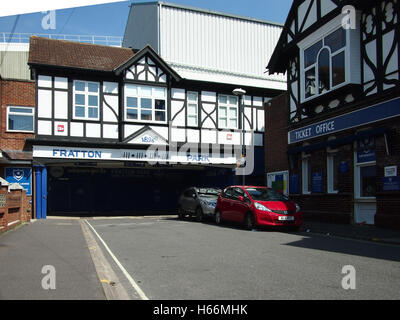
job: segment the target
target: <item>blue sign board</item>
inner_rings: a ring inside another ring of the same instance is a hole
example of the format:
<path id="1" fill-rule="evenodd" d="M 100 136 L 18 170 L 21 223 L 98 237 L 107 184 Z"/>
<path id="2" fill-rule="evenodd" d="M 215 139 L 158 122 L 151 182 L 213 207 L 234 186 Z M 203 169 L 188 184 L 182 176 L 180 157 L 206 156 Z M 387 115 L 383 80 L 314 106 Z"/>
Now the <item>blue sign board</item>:
<path id="1" fill-rule="evenodd" d="M 349 170 L 349 165 L 347 161 L 342 161 L 339 165 L 339 169 L 340 173 L 344 174 L 348 172 Z"/>
<path id="2" fill-rule="evenodd" d="M 11 167 L 5 169 L 6 181 L 10 183 L 10 184 L 14 183 L 18 183 L 19 184 L 27 191 L 27 195 L 32 195 L 31 187 L 32 181 L 31 176 L 32 172 L 31 168 L 23 168 Z"/>
<path id="3" fill-rule="evenodd" d="M 289 180 L 290 194 L 298 194 L 300 193 L 299 188 L 299 175 L 291 175 Z"/>
<path id="4" fill-rule="evenodd" d="M 321 172 L 317 172 L 312 174 L 312 192 L 315 193 L 323 193 L 323 175 Z"/>
<path id="5" fill-rule="evenodd" d="M 384 177 L 383 180 L 383 191 L 400 191 L 400 177 L 396 176 L 397 177 Z"/>
<path id="6" fill-rule="evenodd" d="M 311 139 L 317 137 L 345 130 L 367 124 L 398 116 L 400 116 L 400 99 L 395 99 L 382 104 L 376 105 L 359 110 L 333 118 L 298 129 L 289 132 L 289 144 L 293 144 L 299 142 Z"/>

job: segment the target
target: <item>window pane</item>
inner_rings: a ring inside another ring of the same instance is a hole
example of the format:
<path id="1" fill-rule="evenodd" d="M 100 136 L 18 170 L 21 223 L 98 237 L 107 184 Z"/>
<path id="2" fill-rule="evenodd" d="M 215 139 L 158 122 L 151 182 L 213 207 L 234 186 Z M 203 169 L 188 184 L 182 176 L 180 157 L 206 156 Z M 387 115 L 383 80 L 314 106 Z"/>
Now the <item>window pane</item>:
<path id="1" fill-rule="evenodd" d="M 155 119 L 156 121 L 160 121 L 164 122 L 166 120 L 165 111 L 156 111 L 155 114 Z"/>
<path id="2" fill-rule="evenodd" d="M 191 115 L 197 115 L 197 105 L 191 104 L 189 104 L 188 107 L 188 114 Z"/>
<path id="3" fill-rule="evenodd" d="M 152 101 L 153 100 L 144 98 L 142 99 L 141 100 L 141 108 L 144 109 L 152 109 Z"/>
<path id="4" fill-rule="evenodd" d="M 188 126 L 195 126 L 199 125 L 197 123 L 197 118 L 198 120 L 197 116 L 188 116 Z"/>
<path id="5" fill-rule="evenodd" d="M 333 53 L 342 48 L 346 46 L 346 31 L 344 28 L 340 28 L 326 37 L 325 37 L 324 41 L 325 45 L 326 46 L 330 47 L 332 53 Z"/>
<path id="6" fill-rule="evenodd" d="M 233 118 L 237 118 L 237 109 L 235 108 L 229 108 L 229 117 Z"/>
<path id="7" fill-rule="evenodd" d="M 323 93 L 329 91 L 330 89 L 330 55 L 329 50 L 325 48 L 321 52 L 319 56 L 318 65 L 319 88 L 319 93 Z"/>
<path id="8" fill-rule="evenodd" d="M 96 119 L 98 118 L 98 109 L 96 108 L 90 108 L 88 109 L 89 117 L 89 118 Z"/>
<path id="9" fill-rule="evenodd" d="M 332 85 L 335 86 L 345 82 L 345 56 L 344 52 L 342 52 L 332 58 Z"/>
<path id="10" fill-rule="evenodd" d="M 127 97 L 127 102 L 126 106 L 129 107 L 133 108 L 137 108 L 138 106 L 137 101 L 138 103 L 138 99 L 134 97 Z"/>
<path id="11" fill-rule="evenodd" d="M 365 167 L 361 167 L 360 170 L 360 192 L 361 192 L 360 196 L 363 197 L 375 197 L 376 195 L 376 166 L 369 166 Z"/>
<path id="12" fill-rule="evenodd" d="M 336 154 L 333 159 L 333 188 L 335 191 L 339 190 L 339 185 L 338 180 L 339 182 L 340 167 L 339 156 Z"/>
<path id="13" fill-rule="evenodd" d="M 227 126 L 227 119 L 225 118 L 220 118 L 219 121 L 219 127 L 224 128 L 228 127 Z"/>
<path id="14" fill-rule="evenodd" d="M 8 129 L 11 130 L 31 131 L 33 131 L 33 116 L 13 115 L 9 115 L 9 120 Z"/>
<path id="15" fill-rule="evenodd" d="M 306 68 L 316 63 L 317 57 L 319 52 L 322 47 L 322 41 L 320 41 L 318 42 L 309 48 L 304 51 L 304 62 L 305 68 Z"/>
<path id="16" fill-rule="evenodd" d="M 227 108 L 225 107 L 220 107 L 219 112 L 219 116 L 222 117 L 227 117 Z"/>
<path id="17" fill-rule="evenodd" d="M 74 82 L 75 86 L 75 90 L 78 91 L 85 91 L 85 82 L 80 81 L 76 81 Z"/>
<path id="18" fill-rule="evenodd" d="M 93 106 L 97 107 L 98 105 L 98 97 L 96 96 L 89 96 L 89 106 Z"/>
<path id="19" fill-rule="evenodd" d="M 189 101 L 192 102 L 197 102 L 197 93 L 188 93 L 188 94 L 187 96 Z"/>
<path id="20" fill-rule="evenodd" d="M 97 93 L 99 90 L 99 84 L 97 83 L 88 83 L 88 90 L 89 92 L 93 92 Z"/>
<path id="21" fill-rule="evenodd" d="M 159 98 L 165 98 L 166 94 L 165 93 L 165 89 L 163 88 L 154 88 L 154 97 Z"/>
<path id="22" fill-rule="evenodd" d="M 305 72 L 305 97 L 307 98 L 312 96 L 315 95 L 316 91 L 316 85 L 315 72 L 315 68 L 313 68 Z"/>
<path id="23" fill-rule="evenodd" d="M 237 119 L 230 119 L 229 123 L 230 121 L 230 128 L 237 128 Z"/>
<path id="24" fill-rule="evenodd" d="M 85 117 L 85 109 L 84 107 L 76 106 L 75 109 L 75 116 L 78 117 Z"/>
<path id="25" fill-rule="evenodd" d="M 151 97 L 152 95 L 152 88 L 150 87 L 139 87 L 140 91 L 140 95 L 144 97 Z"/>
<path id="26" fill-rule="evenodd" d="M 129 84 L 128 83 L 125 87 L 125 92 L 127 96 L 136 96 L 138 95 L 137 90 L 137 86 Z"/>
<path id="27" fill-rule="evenodd" d="M 219 103 L 223 104 L 227 104 L 227 96 L 219 96 Z"/>
<path id="28" fill-rule="evenodd" d="M 138 118 L 138 113 L 137 109 L 127 109 L 127 119 L 132 120 L 137 120 Z"/>
<path id="29" fill-rule="evenodd" d="M 148 120 L 146 121 L 152 120 L 152 110 L 142 110 L 141 113 L 141 120 Z"/>
<path id="30" fill-rule="evenodd" d="M 163 110 L 167 109 L 165 107 L 165 100 L 155 100 L 155 109 L 158 110 Z"/>
<path id="31" fill-rule="evenodd" d="M 75 94 L 75 104 L 80 105 L 85 105 L 85 95 L 79 94 Z"/>
<path id="32" fill-rule="evenodd" d="M 238 102 L 238 98 L 233 96 L 230 96 L 229 99 L 229 104 L 233 105 L 237 105 Z"/>
<path id="33" fill-rule="evenodd" d="M 33 114 L 33 109 L 31 108 L 15 108 L 11 107 L 10 106 L 9 111 L 15 113 L 20 113 Z"/>

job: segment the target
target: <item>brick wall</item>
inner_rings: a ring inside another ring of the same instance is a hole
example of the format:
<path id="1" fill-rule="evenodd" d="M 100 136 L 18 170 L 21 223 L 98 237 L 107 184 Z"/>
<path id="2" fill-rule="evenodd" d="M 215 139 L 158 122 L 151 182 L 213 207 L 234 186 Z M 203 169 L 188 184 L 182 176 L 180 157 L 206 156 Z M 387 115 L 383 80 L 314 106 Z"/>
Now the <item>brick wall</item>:
<path id="1" fill-rule="evenodd" d="M 4 232 L 24 222 L 29 222 L 31 218 L 30 212 L 26 209 L 29 204 L 29 197 L 27 197 L 25 190 L 11 190 L 11 192 L 8 191 L 8 186 L 0 184 L 0 233 Z"/>
<path id="2" fill-rule="evenodd" d="M 7 132 L 7 106 L 35 106 L 35 83 L 33 82 L 13 80 L 0 80 L 0 95 L 1 99 L 0 120 L 1 129 L 0 132 L 0 149 L 13 150 L 23 150 L 25 147 L 25 138 L 33 138 L 33 134 L 19 133 L 11 133 Z"/>
<path id="3" fill-rule="evenodd" d="M 287 135 L 288 119 L 288 95 L 285 93 L 271 100 L 266 107 L 265 119 L 266 123 L 265 140 L 265 150 L 266 172 L 276 172 L 288 170 L 288 159 L 287 155 L 288 141 Z"/>

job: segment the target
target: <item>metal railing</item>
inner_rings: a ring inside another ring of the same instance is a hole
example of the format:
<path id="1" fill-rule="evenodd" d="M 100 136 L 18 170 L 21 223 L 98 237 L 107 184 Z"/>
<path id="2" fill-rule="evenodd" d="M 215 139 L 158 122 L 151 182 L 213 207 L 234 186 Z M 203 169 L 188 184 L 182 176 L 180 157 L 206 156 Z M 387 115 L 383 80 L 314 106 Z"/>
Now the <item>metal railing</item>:
<path id="1" fill-rule="evenodd" d="M 122 37 L 116 36 L 109 36 L 87 35 L 79 35 L 57 34 L 47 34 L 25 33 L 16 33 L 0 32 L 0 43 L 29 43 L 31 35 L 35 35 L 39 37 L 45 37 L 51 39 L 63 40 L 74 41 L 82 43 L 100 44 L 101 45 L 122 47 Z"/>

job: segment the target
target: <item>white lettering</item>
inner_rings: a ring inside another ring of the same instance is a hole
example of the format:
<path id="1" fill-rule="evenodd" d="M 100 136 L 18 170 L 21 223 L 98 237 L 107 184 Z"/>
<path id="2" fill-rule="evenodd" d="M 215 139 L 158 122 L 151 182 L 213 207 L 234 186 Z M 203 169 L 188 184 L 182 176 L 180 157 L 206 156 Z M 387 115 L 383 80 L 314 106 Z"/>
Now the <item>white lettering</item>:
<path id="1" fill-rule="evenodd" d="M 44 290 L 55 290 L 56 288 L 56 271 L 54 266 L 48 265 L 44 265 L 41 271 L 42 274 L 46 274 L 45 278 L 44 276 L 41 283 Z"/>

